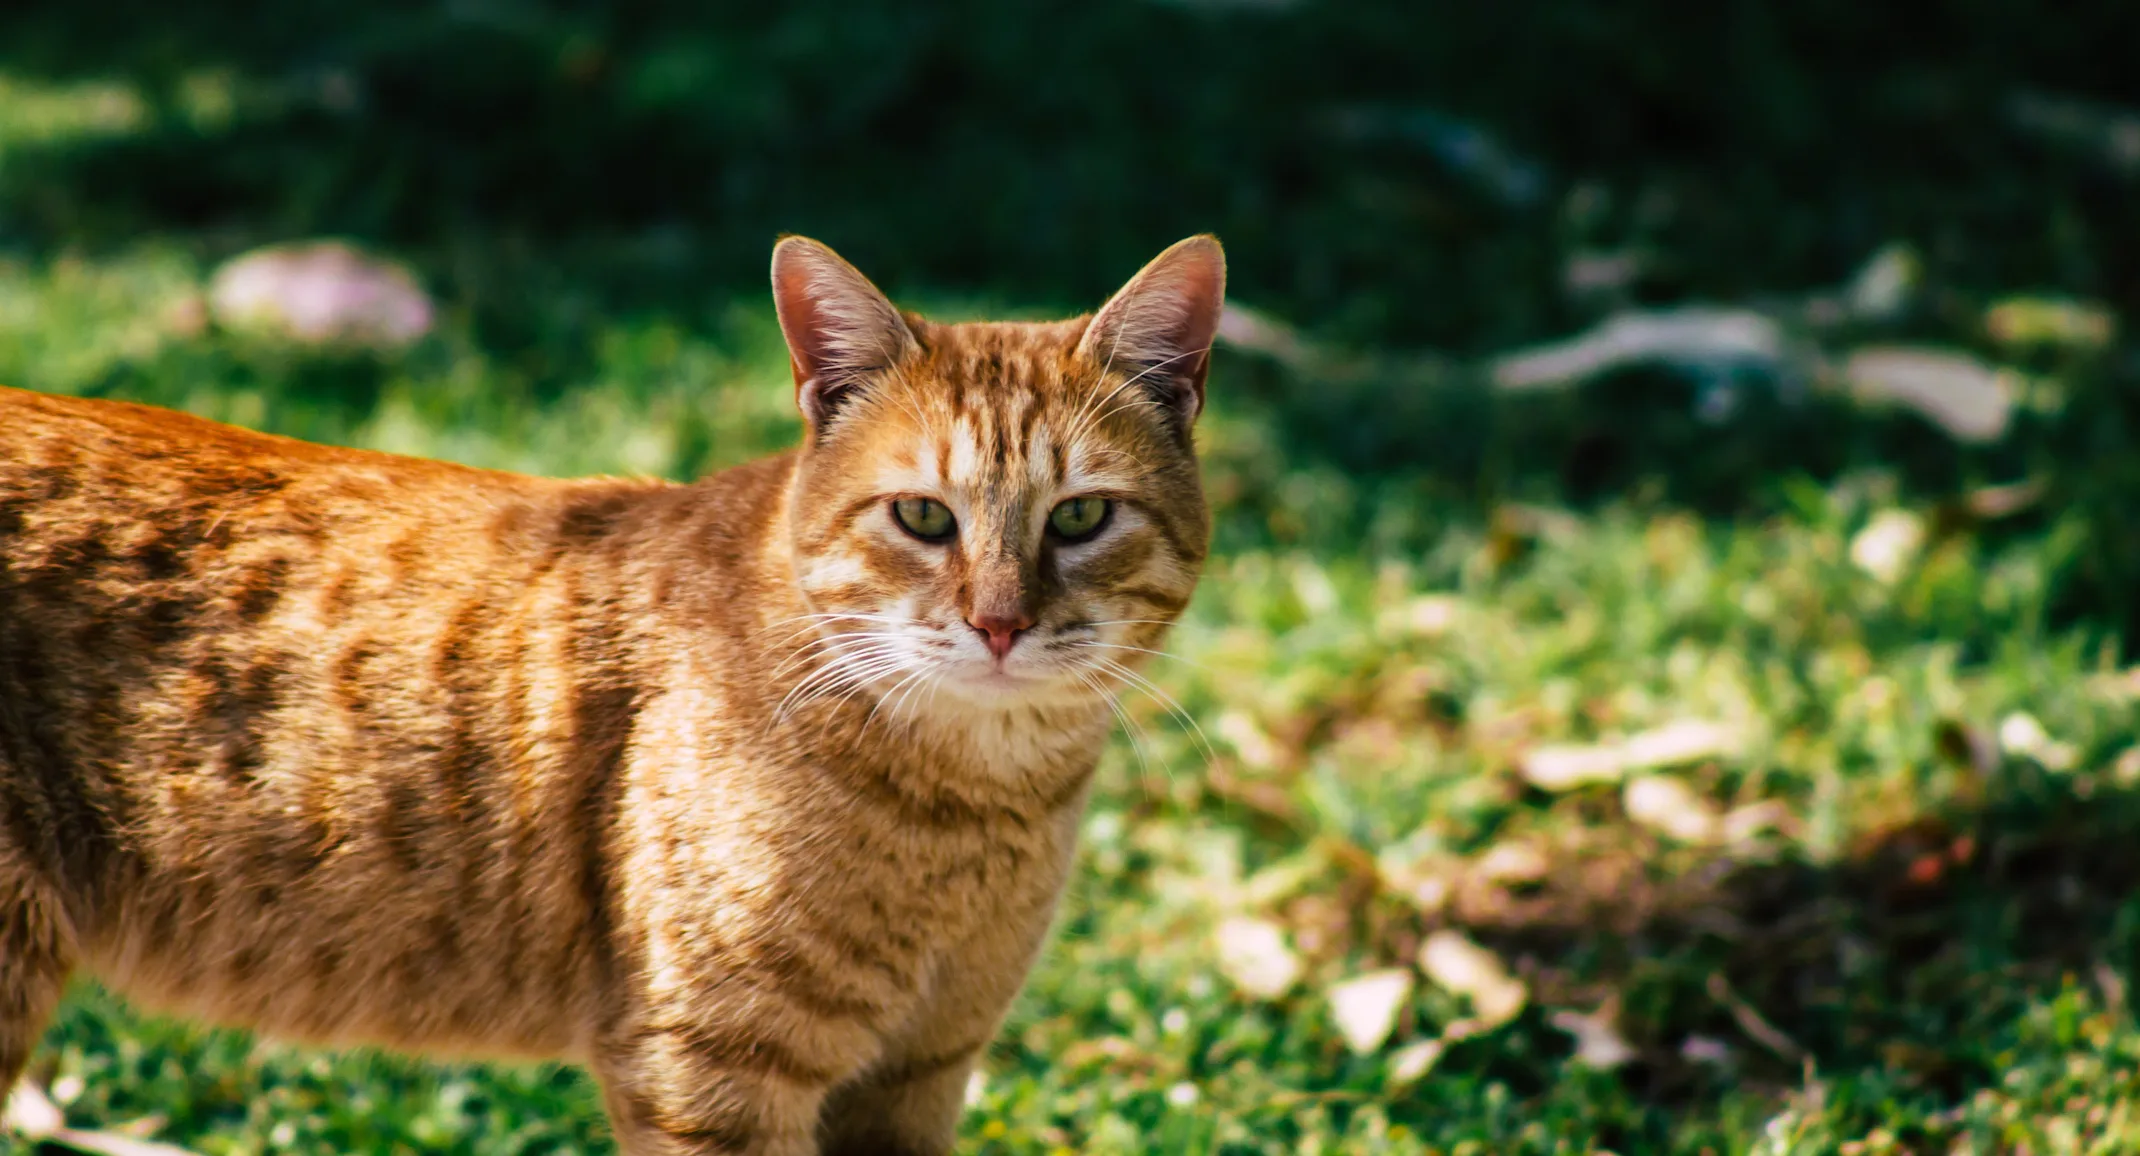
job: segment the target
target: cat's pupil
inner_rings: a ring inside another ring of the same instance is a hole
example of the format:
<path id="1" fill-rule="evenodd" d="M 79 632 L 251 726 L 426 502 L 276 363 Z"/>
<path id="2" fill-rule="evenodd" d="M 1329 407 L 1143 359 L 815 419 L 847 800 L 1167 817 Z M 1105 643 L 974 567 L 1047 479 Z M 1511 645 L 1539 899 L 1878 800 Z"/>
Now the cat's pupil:
<path id="1" fill-rule="evenodd" d="M 1090 497 L 1079 497 L 1066 500 L 1058 504 L 1050 514 L 1050 524 L 1057 534 L 1072 539 L 1083 537 L 1097 530 L 1109 511 L 1109 502 L 1105 499 Z"/>
<path id="2" fill-rule="evenodd" d="M 894 517 L 906 531 L 923 540 L 938 541 L 948 538 L 956 529 L 955 520 L 946 506 L 931 498 L 897 499 L 893 504 Z"/>

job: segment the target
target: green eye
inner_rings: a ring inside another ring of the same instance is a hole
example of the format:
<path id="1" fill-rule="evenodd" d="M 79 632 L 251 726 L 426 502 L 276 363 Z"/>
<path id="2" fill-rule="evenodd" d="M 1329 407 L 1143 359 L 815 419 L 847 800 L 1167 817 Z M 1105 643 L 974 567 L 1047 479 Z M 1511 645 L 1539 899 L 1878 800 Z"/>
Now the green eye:
<path id="1" fill-rule="evenodd" d="M 903 529 L 917 538 L 933 542 L 946 540 L 956 531 L 956 522 L 948 508 L 938 501 L 925 498 L 896 499 L 892 504 L 895 519 Z"/>
<path id="2" fill-rule="evenodd" d="M 1107 522 L 1112 504 L 1106 499 L 1095 497 L 1078 497 L 1065 500 L 1054 507 L 1049 516 L 1049 527 L 1062 539 L 1074 541 L 1091 537 Z"/>

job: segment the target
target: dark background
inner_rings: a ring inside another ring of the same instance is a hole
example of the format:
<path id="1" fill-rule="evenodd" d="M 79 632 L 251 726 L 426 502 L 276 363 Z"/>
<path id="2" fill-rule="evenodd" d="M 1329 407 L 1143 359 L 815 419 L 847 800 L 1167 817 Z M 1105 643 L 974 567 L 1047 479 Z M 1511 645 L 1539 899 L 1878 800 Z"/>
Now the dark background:
<path id="1" fill-rule="evenodd" d="M 2077 295 L 2131 316 L 2140 305 L 2139 128 L 2120 128 L 2121 103 L 2140 103 L 2140 9 L 2128 3 L 1614 3 L 1544 0 L 1489 5 L 1344 2 L 916 4 L 818 0 L 746 5 L 378 0 L 367 3 L 48 3 L 0 15 L 0 71 L 41 79 L 123 76 L 145 86 L 154 106 L 148 132 L 14 150 L 0 169 L 0 248 L 32 260 L 174 236 L 209 260 L 263 242 L 326 234 L 354 237 L 407 255 L 489 349 L 561 390 L 587 372 L 574 320 L 760 299 L 769 240 L 786 230 L 825 238 L 897 293 L 954 293 L 1041 309 L 1085 309 L 1167 241 L 1211 229 L 1229 244 L 1233 294 L 1340 349 L 1467 358 L 1578 329 L 1611 305 L 1741 301 L 1836 284 L 1885 244 L 1909 245 L 1934 290 L 1900 329 L 1968 348 L 1985 300 L 2016 290 Z M 2051 483 L 2052 500 L 2013 526 L 2028 534 L 2072 518 L 2071 613 L 2127 624 L 2140 569 L 2132 350 L 2066 372 L 2072 400 L 1993 448 L 1962 449 L 1922 423 L 1812 404 L 1716 428 L 1690 420 L 1678 384 L 1639 376 L 1548 404 L 1486 400 L 1463 374 L 1372 371 L 1307 392 L 1244 370 L 1240 397 L 1299 412 L 1283 424 L 1294 450 L 1364 475 L 1403 473 L 1480 511 L 1502 495 L 1583 501 L 1647 485 L 1713 514 L 1773 506 L 1778 480 L 1879 463 L 1935 495 L 2018 479 Z M 1567 291 L 1570 260 L 1600 251 L 1639 259 L 1606 300 Z M 198 76 L 223 76 L 238 97 L 207 116 L 187 103 Z"/>
<path id="2" fill-rule="evenodd" d="M 767 238 L 783 229 L 825 235 L 893 285 L 983 286 L 1039 301 L 1091 299 L 1166 240 L 1209 228 L 1229 241 L 1241 294 L 1336 335 L 1464 350 L 1495 348 L 1569 323 L 1555 293 L 1559 261 L 1571 245 L 1641 242 L 1670 254 L 1652 295 L 1733 294 L 1834 280 L 1893 238 L 1918 243 L 1941 279 L 1969 286 L 2053 286 L 2135 305 L 2133 188 L 2105 158 L 2017 132 L 2010 104 L 2022 93 L 2139 101 L 2140 10 L 2121 3 L 1724 3 L 1303 3 L 927 4 L 800 0 L 771 5 L 368 2 L 43 5 L 6 15 L 0 67 L 29 76 L 130 75 L 175 106 L 186 73 L 218 68 L 304 96 L 211 135 L 184 128 L 15 162 L 0 187 L 0 223 L 10 244 L 34 248 L 171 228 L 261 234 L 348 233 L 405 246 L 445 245 L 470 232 L 531 243 L 637 237 L 648 248 L 637 291 L 759 290 Z M 1493 134 L 1526 168 L 1507 183 L 1455 161 L 1433 118 L 1458 118 Z"/>

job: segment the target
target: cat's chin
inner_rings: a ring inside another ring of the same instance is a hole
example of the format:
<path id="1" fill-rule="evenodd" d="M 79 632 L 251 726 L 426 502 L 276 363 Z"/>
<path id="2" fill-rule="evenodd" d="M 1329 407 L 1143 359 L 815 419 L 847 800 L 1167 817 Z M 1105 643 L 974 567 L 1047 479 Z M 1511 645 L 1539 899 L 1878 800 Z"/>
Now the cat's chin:
<path id="1" fill-rule="evenodd" d="M 1067 705 L 1092 700 L 1091 689 L 1054 671 L 1023 670 L 976 663 L 959 668 L 940 679 L 943 705 L 954 709 L 979 707 L 1000 710 L 1026 707 Z"/>

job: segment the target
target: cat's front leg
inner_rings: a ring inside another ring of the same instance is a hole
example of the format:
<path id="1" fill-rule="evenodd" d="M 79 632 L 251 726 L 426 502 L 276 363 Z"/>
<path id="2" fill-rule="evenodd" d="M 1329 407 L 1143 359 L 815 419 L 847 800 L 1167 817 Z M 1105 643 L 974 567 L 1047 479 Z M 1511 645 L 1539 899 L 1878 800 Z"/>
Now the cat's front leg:
<path id="1" fill-rule="evenodd" d="M 595 1065 L 621 1156 L 817 1156 L 817 1125 L 827 1093 L 844 1073 L 842 1067 L 804 1052 L 791 1040 L 741 1024 L 700 1024 L 687 1027 L 641 1031 L 621 1046 L 609 1048 Z"/>
<path id="2" fill-rule="evenodd" d="M 942 1156 L 951 1152 L 969 1081 L 987 1043 L 986 1036 L 934 1055 L 916 1056 L 874 1071 L 835 1092 L 825 1107 L 823 1156 Z"/>
<path id="3" fill-rule="evenodd" d="M 74 961 L 72 941 L 55 895 L 34 880 L 28 868 L 20 865 L 0 835 L 0 1105 L 4 1103 L 41 1036 L 63 990 Z"/>
<path id="4" fill-rule="evenodd" d="M 1036 888 L 1026 902 L 985 922 L 984 929 L 941 960 L 934 993 L 901 1037 L 888 1041 L 884 1057 L 833 1093 L 824 1110 L 824 1156 L 942 1156 L 951 1152 L 969 1081 L 1022 983 L 1048 923 L 1053 894 Z"/>

